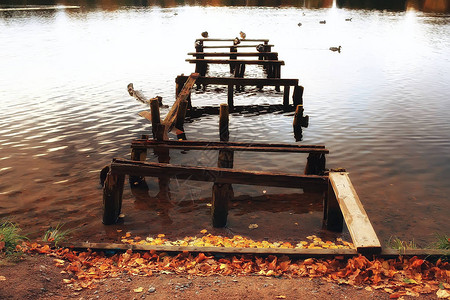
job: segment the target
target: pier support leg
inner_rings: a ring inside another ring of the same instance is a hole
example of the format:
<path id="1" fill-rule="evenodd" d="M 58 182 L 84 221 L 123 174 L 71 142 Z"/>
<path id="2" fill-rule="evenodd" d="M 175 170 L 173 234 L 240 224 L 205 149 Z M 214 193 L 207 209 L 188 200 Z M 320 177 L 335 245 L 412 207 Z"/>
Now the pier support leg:
<path id="1" fill-rule="evenodd" d="M 289 106 L 289 98 L 290 90 L 290 86 L 286 85 L 287 86 L 284 86 L 283 105 L 284 110 L 286 110 Z"/>
<path id="2" fill-rule="evenodd" d="M 342 213 L 334 191 L 330 182 L 328 184 L 328 190 L 325 194 L 324 201 L 324 227 L 328 230 L 338 232 L 342 232 L 343 228 L 343 222 L 344 218 Z"/>
<path id="3" fill-rule="evenodd" d="M 213 227 L 225 227 L 227 223 L 228 208 L 228 204 L 234 196 L 233 188 L 231 184 L 214 183 L 212 191 L 212 211 L 211 209 Z M 220 108 L 219 127 L 220 141 L 229 141 L 229 110 L 227 104 L 221 104 Z M 233 168 L 233 162 L 234 152 L 229 150 L 219 150 L 218 165 L 219 168 Z"/>
<path id="4" fill-rule="evenodd" d="M 104 184 L 103 193 L 103 224 L 108 225 L 116 223 L 119 217 L 121 211 L 123 190 L 124 185 L 125 175 L 121 175 L 115 174 L 110 171 L 107 176 Z"/>
<path id="5" fill-rule="evenodd" d="M 321 153 L 310 153 L 307 159 L 307 162 L 304 173 L 306 175 L 324 175 L 326 162 L 325 154 Z"/>
<path id="6" fill-rule="evenodd" d="M 293 94 L 293 103 L 295 107 L 298 105 L 302 105 L 303 103 L 303 95 L 304 87 L 302 86 L 295 86 Z"/>
<path id="7" fill-rule="evenodd" d="M 131 160 L 138 161 L 145 161 L 147 157 L 147 149 L 145 148 L 132 148 L 131 151 Z M 129 183 L 131 188 L 142 187 L 146 188 L 147 186 L 145 180 L 145 178 L 141 176 L 134 176 L 130 175 L 129 178 Z M 141 138 L 144 139 L 148 139 L 148 135 L 142 135 Z"/>
<path id="8" fill-rule="evenodd" d="M 230 84 L 229 86 L 228 84 L 228 103 L 229 111 L 231 111 L 231 113 L 234 109 L 233 92 L 234 94 L 234 85 Z"/>

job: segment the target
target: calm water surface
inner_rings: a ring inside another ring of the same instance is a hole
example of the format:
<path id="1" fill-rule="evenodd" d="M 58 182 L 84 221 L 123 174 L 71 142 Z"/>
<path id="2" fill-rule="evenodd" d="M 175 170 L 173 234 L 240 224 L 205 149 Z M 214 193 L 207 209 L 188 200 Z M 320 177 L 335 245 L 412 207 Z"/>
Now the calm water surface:
<path id="1" fill-rule="evenodd" d="M 151 125 L 136 114 L 147 107 L 129 96 L 125 87 L 131 82 L 149 97 L 161 95 L 167 105 L 173 103 L 176 75 L 193 73 L 194 67 L 184 61 L 202 31 L 207 30 L 211 37 L 234 37 L 242 30 L 251 38 L 269 38 L 286 64 L 282 69 L 282 78 L 298 78 L 305 88 L 304 101 L 305 113 L 310 116 L 310 125 L 303 133 L 305 144 L 325 144 L 330 151 L 327 162 L 329 168 L 346 168 L 377 232 L 383 242 L 394 236 L 427 244 L 436 232 L 450 234 L 448 223 L 450 186 L 448 176 L 450 169 L 450 16 L 412 12 L 389 12 L 339 9 L 257 8 L 223 8 L 186 6 L 173 8 L 125 8 L 114 10 L 49 10 L 30 12 L 0 12 L 0 215 L 16 222 L 31 236 L 40 236 L 50 226 L 63 223 L 75 229 L 74 236 L 80 239 L 95 241 L 117 238 L 117 228 L 141 234 L 171 233 L 175 235 L 193 235 L 203 228 L 210 229 L 208 206 L 211 184 L 171 181 L 171 201 L 155 198 L 157 183 L 149 179 L 150 194 L 133 192 L 127 186 L 124 195 L 125 223 L 105 227 L 101 223 L 102 190 L 98 183 L 99 170 L 114 157 L 129 157 L 131 140 L 151 131 Z M 291 190 L 235 186 L 238 201 L 233 201 L 228 232 L 246 234 L 255 238 L 305 236 L 311 233 L 325 235 L 320 229 L 321 215 L 320 197 Z M 232 115 L 231 120 L 231 139 L 237 141 L 274 142 L 295 142 L 292 131 L 292 114 L 266 114 L 257 116 Z M 236 167 L 263 170 L 303 172 L 304 156 L 262 155 L 243 153 L 236 156 Z M 186 124 L 188 139 L 218 140 L 218 116 L 207 116 Z M 249 88 L 235 97 L 236 104 L 280 103 L 283 95 L 267 88 L 262 92 Z M 217 155 L 206 152 L 173 153 L 170 162 L 215 166 Z M 193 104 L 199 106 L 226 102 L 226 92 L 212 89 L 192 95 Z M 210 71 L 212 75 L 228 75 L 225 67 L 213 66 Z M 261 76 L 261 69 L 248 67 L 246 76 Z M 328 51 L 328 47 L 342 45 L 341 53 Z M 261 227 L 250 232 L 246 229 L 251 222 Z"/>

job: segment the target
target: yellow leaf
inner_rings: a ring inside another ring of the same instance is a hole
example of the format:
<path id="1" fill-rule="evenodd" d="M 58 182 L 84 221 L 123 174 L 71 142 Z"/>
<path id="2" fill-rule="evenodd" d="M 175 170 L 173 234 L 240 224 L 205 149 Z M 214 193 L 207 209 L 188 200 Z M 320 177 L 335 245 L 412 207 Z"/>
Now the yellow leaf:
<path id="1" fill-rule="evenodd" d="M 200 231 L 200 233 L 205 234 L 208 232 L 206 231 L 208 230 L 204 229 Z"/>
<path id="2" fill-rule="evenodd" d="M 72 280 L 70 279 L 63 279 L 63 282 L 67 284 L 72 283 Z"/>
<path id="3" fill-rule="evenodd" d="M 157 234 L 159 235 L 156 237 L 161 238 L 165 237 L 165 234 Z"/>
<path id="4" fill-rule="evenodd" d="M 139 287 L 133 290 L 135 293 L 141 293 L 143 291 L 143 287 Z"/>
<path id="5" fill-rule="evenodd" d="M 279 295 L 274 298 L 278 299 L 286 299 L 286 296 L 284 295 Z"/>
<path id="6" fill-rule="evenodd" d="M 4 276 L 0 276 L 0 281 L 5 281 L 6 279 L 6 277 Z"/>
<path id="7" fill-rule="evenodd" d="M 437 297 L 440 298 L 450 298 L 450 294 L 447 290 L 441 289 L 439 289 L 436 293 Z"/>

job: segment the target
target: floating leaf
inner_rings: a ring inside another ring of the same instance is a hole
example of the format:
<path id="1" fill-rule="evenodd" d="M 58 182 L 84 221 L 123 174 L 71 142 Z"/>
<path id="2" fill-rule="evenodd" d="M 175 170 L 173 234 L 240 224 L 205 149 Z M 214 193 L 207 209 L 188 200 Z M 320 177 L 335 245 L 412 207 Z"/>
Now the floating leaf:
<path id="1" fill-rule="evenodd" d="M 250 229 L 255 229 L 259 227 L 258 224 L 251 224 L 247 227 Z"/>

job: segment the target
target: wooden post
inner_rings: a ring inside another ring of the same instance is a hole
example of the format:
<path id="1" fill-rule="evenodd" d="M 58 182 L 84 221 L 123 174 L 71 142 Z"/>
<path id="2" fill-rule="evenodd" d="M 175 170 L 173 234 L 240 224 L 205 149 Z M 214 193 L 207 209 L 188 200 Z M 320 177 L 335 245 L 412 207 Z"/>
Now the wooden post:
<path id="1" fill-rule="evenodd" d="M 179 132 L 177 130 L 177 139 L 180 140 L 180 139 L 185 140 L 187 139 L 184 130 L 184 122 L 186 114 L 188 103 L 187 101 L 181 101 L 178 108 L 177 113 L 175 127 Z"/>
<path id="2" fill-rule="evenodd" d="M 120 175 L 115 174 L 110 171 L 107 176 L 105 182 L 103 190 L 103 224 L 108 225 L 116 223 L 119 217 L 121 211 L 123 190 L 124 184 L 125 175 L 122 174 Z"/>
<path id="3" fill-rule="evenodd" d="M 306 175 L 324 175 L 326 162 L 325 154 L 321 153 L 310 153 L 307 159 L 307 162 L 304 173 Z"/>
<path id="4" fill-rule="evenodd" d="M 325 194 L 324 201 L 324 225 L 327 230 L 338 232 L 342 232 L 343 226 L 343 222 L 344 218 L 342 213 L 334 191 L 329 180 L 328 185 L 328 190 Z"/>
<path id="5" fill-rule="evenodd" d="M 303 95 L 304 87 L 302 86 L 296 86 L 294 87 L 293 98 L 293 103 L 295 107 L 298 105 L 302 105 L 303 103 Z"/>
<path id="6" fill-rule="evenodd" d="M 284 87 L 283 104 L 283 108 L 286 110 L 289 106 L 289 101 L 290 87 L 291 86 L 287 85 L 285 86 Z"/>
<path id="7" fill-rule="evenodd" d="M 143 148 L 133 147 L 131 149 L 131 160 L 138 161 L 145 161 L 147 156 L 147 148 Z M 129 183 L 131 188 L 138 187 L 147 187 L 146 183 L 145 182 L 145 178 L 141 176 L 136 176 L 130 175 L 129 178 Z M 148 139 L 148 135 L 143 135 L 142 134 L 141 139 Z"/>
<path id="8" fill-rule="evenodd" d="M 159 104 L 159 100 L 157 99 L 151 99 L 150 102 L 151 115 L 152 121 L 151 119 L 152 125 L 152 130 L 153 138 L 156 139 L 156 135 L 157 125 L 161 123 L 160 117 Z"/>
<path id="9" fill-rule="evenodd" d="M 302 140 L 302 129 L 303 111 L 304 113 L 303 105 L 297 105 L 296 110 L 294 115 L 293 126 L 294 136 L 297 142 L 298 141 Z"/>
<path id="10" fill-rule="evenodd" d="M 237 47 L 230 47 L 230 55 L 230 60 L 233 59 L 237 59 L 237 55 L 235 55 L 231 54 L 232 53 L 234 52 L 235 54 L 237 51 Z M 236 64 L 237 63 L 230 63 L 230 73 L 233 74 L 235 70 Z"/>
<path id="11" fill-rule="evenodd" d="M 168 134 L 167 136 L 166 126 L 164 124 L 158 123 L 156 127 L 156 140 L 160 141 L 167 140 L 168 140 Z"/>
<path id="12" fill-rule="evenodd" d="M 205 76 L 207 69 L 207 64 L 203 62 L 197 62 L 196 65 L 195 73 L 199 73 L 201 77 L 202 76 Z M 195 48 L 197 53 L 201 53 L 204 52 L 203 42 L 201 41 L 197 41 L 195 45 Z M 196 55 L 196 59 L 204 59 L 204 55 L 200 54 L 201 55 Z"/>
<path id="13" fill-rule="evenodd" d="M 234 91 L 234 86 L 233 84 L 229 84 L 228 87 L 228 102 L 229 110 L 232 112 L 234 109 L 233 95 Z"/>
<path id="14" fill-rule="evenodd" d="M 225 227 L 227 222 L 228 208 L 228 204 L 234 196 L 232 185 L 228 184 L 214 183 L 212 193 L 212 211 L 211 209 L 213 227 Z M 220 104 L 219 129 L 220 141 L 229 142 L 229 109 L 227 104 Z M 219 168 L 233 168 L 233 162 L 234 152 L 229 150 L 219 150 L 218 165 Z"/>

